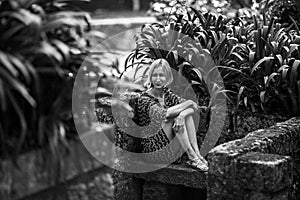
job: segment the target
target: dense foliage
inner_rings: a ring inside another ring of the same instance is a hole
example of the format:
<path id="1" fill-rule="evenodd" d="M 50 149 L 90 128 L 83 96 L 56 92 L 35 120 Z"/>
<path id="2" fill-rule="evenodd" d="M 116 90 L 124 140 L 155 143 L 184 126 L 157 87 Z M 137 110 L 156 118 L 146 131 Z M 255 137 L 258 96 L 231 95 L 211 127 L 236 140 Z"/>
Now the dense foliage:
<path id="1" fill-rule="evenodd" d="M 208 12 L 216 14 L 222 14 L 232 18 L 236 16 L 242 16 L 251 17 L 253 13 L 257 12 L 259 6 L 258 1 L 252 0 L 154 0 L 151 4 L 147 14 L 154 16 L 159 20 L 167 20 L 171 16 L 178 14 L 186 13 L 189 9 L 190 6 L 202 12 Z"/>
<path id="2" fill-rule="evenodd" d="M 170 62 L 173 68 L 182 72 L 191 84 L 201 86 L 202 90 L 197 90 L 203 93 L 207 87 L 206 92 L 218 84 L 218 91 L 225 91 L 230 100 L 235 108 L 245 108 L 254 112 L 279 113 L 290 116 L 298 116 L 300 112 L 300 78 L 298 74 L 300 61 L 299 40 L 300 36 L 298 24 L 299 19 L 293 10 L 289 11 L 291 4 L 274 4 L 274 0 L 261 2 L 259 9 L 248 16 L 241 16 L 237 15 L 233 18 L 212 12 L 204 12 L 193 7 L 187 7 L 184 1 L 164 1 L 159 4 L 165 3 L 170 7 L 176 7 L 175 12 L 170 14 L 164 24 L 155 24 L 144 26 L 137 38 L 137 47 L 128 60 L 134 60 L 134 58 L 157 58 L 164 57 Z M 213 59 L 224 81 L 225 88 L 220 87 L 219 83 L 207 82 L 206 77 L 204 61 L 201 56 L 205 55 L 204 52 L 208 53 Z M 286 14 L 290 20 L 285 23 L 274 14 L 273 10 L 284 11 L 284 5 Z M 175 59 L 171 57 L 181 51 L 180 55 L 188 54 L 189 60 Z M 190 45 L 187 37 L 191 38 L 195 44 Z M 180 68 L 183 63 L 190 67 Z M 255 13 L 262 13 L 261 17 Z M 208 85 L 203 87 L 203 82 Z M 167 52 L 161 49 L 168 49 Z"/>
<path id="3" fill-rule="evenodd" d="M 101 63 L 99 57 L 86 57 L 96 43 L 104 39 L 101 33 L 91 29 L 89 14 L 72 5 L 72 1 L 64 0 L 24 0 L 20 1 L 8 0 L 0 0 L 0 99 L 1 103 L 0 116 L 0 156 L 4 158 L 18 155 L 21 152 L 27 151 L 37 147 L 42 147 L 50 151 L 50 158 L 59 164 L 62 160 L 63 152 L 68 151 L 69 139 L 77 139 L 77 134 L 74 129 L 71 106 L 72 89 L 75 76 L 83 61 L 89 66 L 101 71 L 99 67 Z"/>

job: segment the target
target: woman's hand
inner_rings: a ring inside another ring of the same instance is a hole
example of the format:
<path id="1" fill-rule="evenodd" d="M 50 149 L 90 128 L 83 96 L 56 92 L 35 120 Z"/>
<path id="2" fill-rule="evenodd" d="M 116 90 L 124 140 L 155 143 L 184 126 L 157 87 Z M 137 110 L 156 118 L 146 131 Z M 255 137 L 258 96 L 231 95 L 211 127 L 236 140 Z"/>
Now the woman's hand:
<path id="1" fill-rule="evenodd" d="M 177 133 L 181 133 L 183 132 L 184 124 L 185 116 L 183 114 L 179 114 L 174 120 L 174 122 L 173 127 L 172 127 L 176 134 Z"/>
<path id="2" fill-rule="evenodd" d="M 134 110 L 131 106 L 129 109 L 128 107 L 128 117 L 132 119 L 134 116 Z"/>

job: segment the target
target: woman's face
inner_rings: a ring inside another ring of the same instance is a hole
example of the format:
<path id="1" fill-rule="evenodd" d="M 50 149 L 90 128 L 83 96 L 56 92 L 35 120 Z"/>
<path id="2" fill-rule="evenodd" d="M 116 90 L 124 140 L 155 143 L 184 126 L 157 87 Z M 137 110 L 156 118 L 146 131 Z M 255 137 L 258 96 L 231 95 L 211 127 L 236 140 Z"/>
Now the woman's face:
<path id="1" fill-rule="evenodd" d="M 152 74 L 151 77 L 151 83 L 153 84 L 154 88 L 163 88 L 165 86 L 167 79 L 166 75 L 162 67 L 158 67 L 154 69 Z"/>

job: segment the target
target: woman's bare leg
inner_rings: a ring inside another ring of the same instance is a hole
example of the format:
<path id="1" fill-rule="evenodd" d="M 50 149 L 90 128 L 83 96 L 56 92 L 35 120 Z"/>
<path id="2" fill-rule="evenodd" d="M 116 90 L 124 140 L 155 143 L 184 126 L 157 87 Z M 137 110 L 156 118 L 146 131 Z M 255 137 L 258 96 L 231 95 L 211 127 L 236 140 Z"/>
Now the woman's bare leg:
<path id="1" fill-rule="evenodd" d="M 185 117 L 185 122 L 187 130 L 187 132 L 189 139 L 190 142 L 192 147 L 198 156 L 199 157 L 203 157 L 200 155 L 200 151 L 197 143 L 196 131 L 194 121 L 192 115 L 189 115 Z"/>
<path id="2" fill-rule="evenodd" d="M 192 159 L 198 158 L 199 157 L 191 145 L 187 132 L 186 125 L 184 125 L 181 133 L 176 134 L 176 136 L 180 144 L 184 150 L 186 150 L 187 153 L 189 158 Z M 172 129 L 173 124 L 173 120 L 172 120 L 168 122 L 163 124 L 163 129 L 169 139 L 172 140 L 175 136 Z"/>

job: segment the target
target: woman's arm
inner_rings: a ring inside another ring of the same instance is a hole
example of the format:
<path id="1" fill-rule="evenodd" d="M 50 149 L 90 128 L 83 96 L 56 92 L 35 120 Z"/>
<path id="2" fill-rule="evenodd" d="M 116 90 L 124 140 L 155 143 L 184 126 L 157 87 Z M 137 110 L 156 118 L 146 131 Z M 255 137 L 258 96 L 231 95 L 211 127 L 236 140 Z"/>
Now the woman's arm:
<path id="1" fill-rule="evenodd" d="M 184 111 L 186 115 L 187 114 L 191 112 L 195 112 L 193 111 L 197 108 L 197 104 L 193 101 L 192 100 L 188 100 L 184 102 L 171 107 L 167 109 L 166 118 L 173 118 L 177 116 Z"/>
<path id="2" fill-rule="evenodd" d="M 195 113 L 195 110 L 192 108 L 188 108 L 179 113 L 179 115 L 183 116 L 184 117 L 185 117 L 194 113 Z"/>

